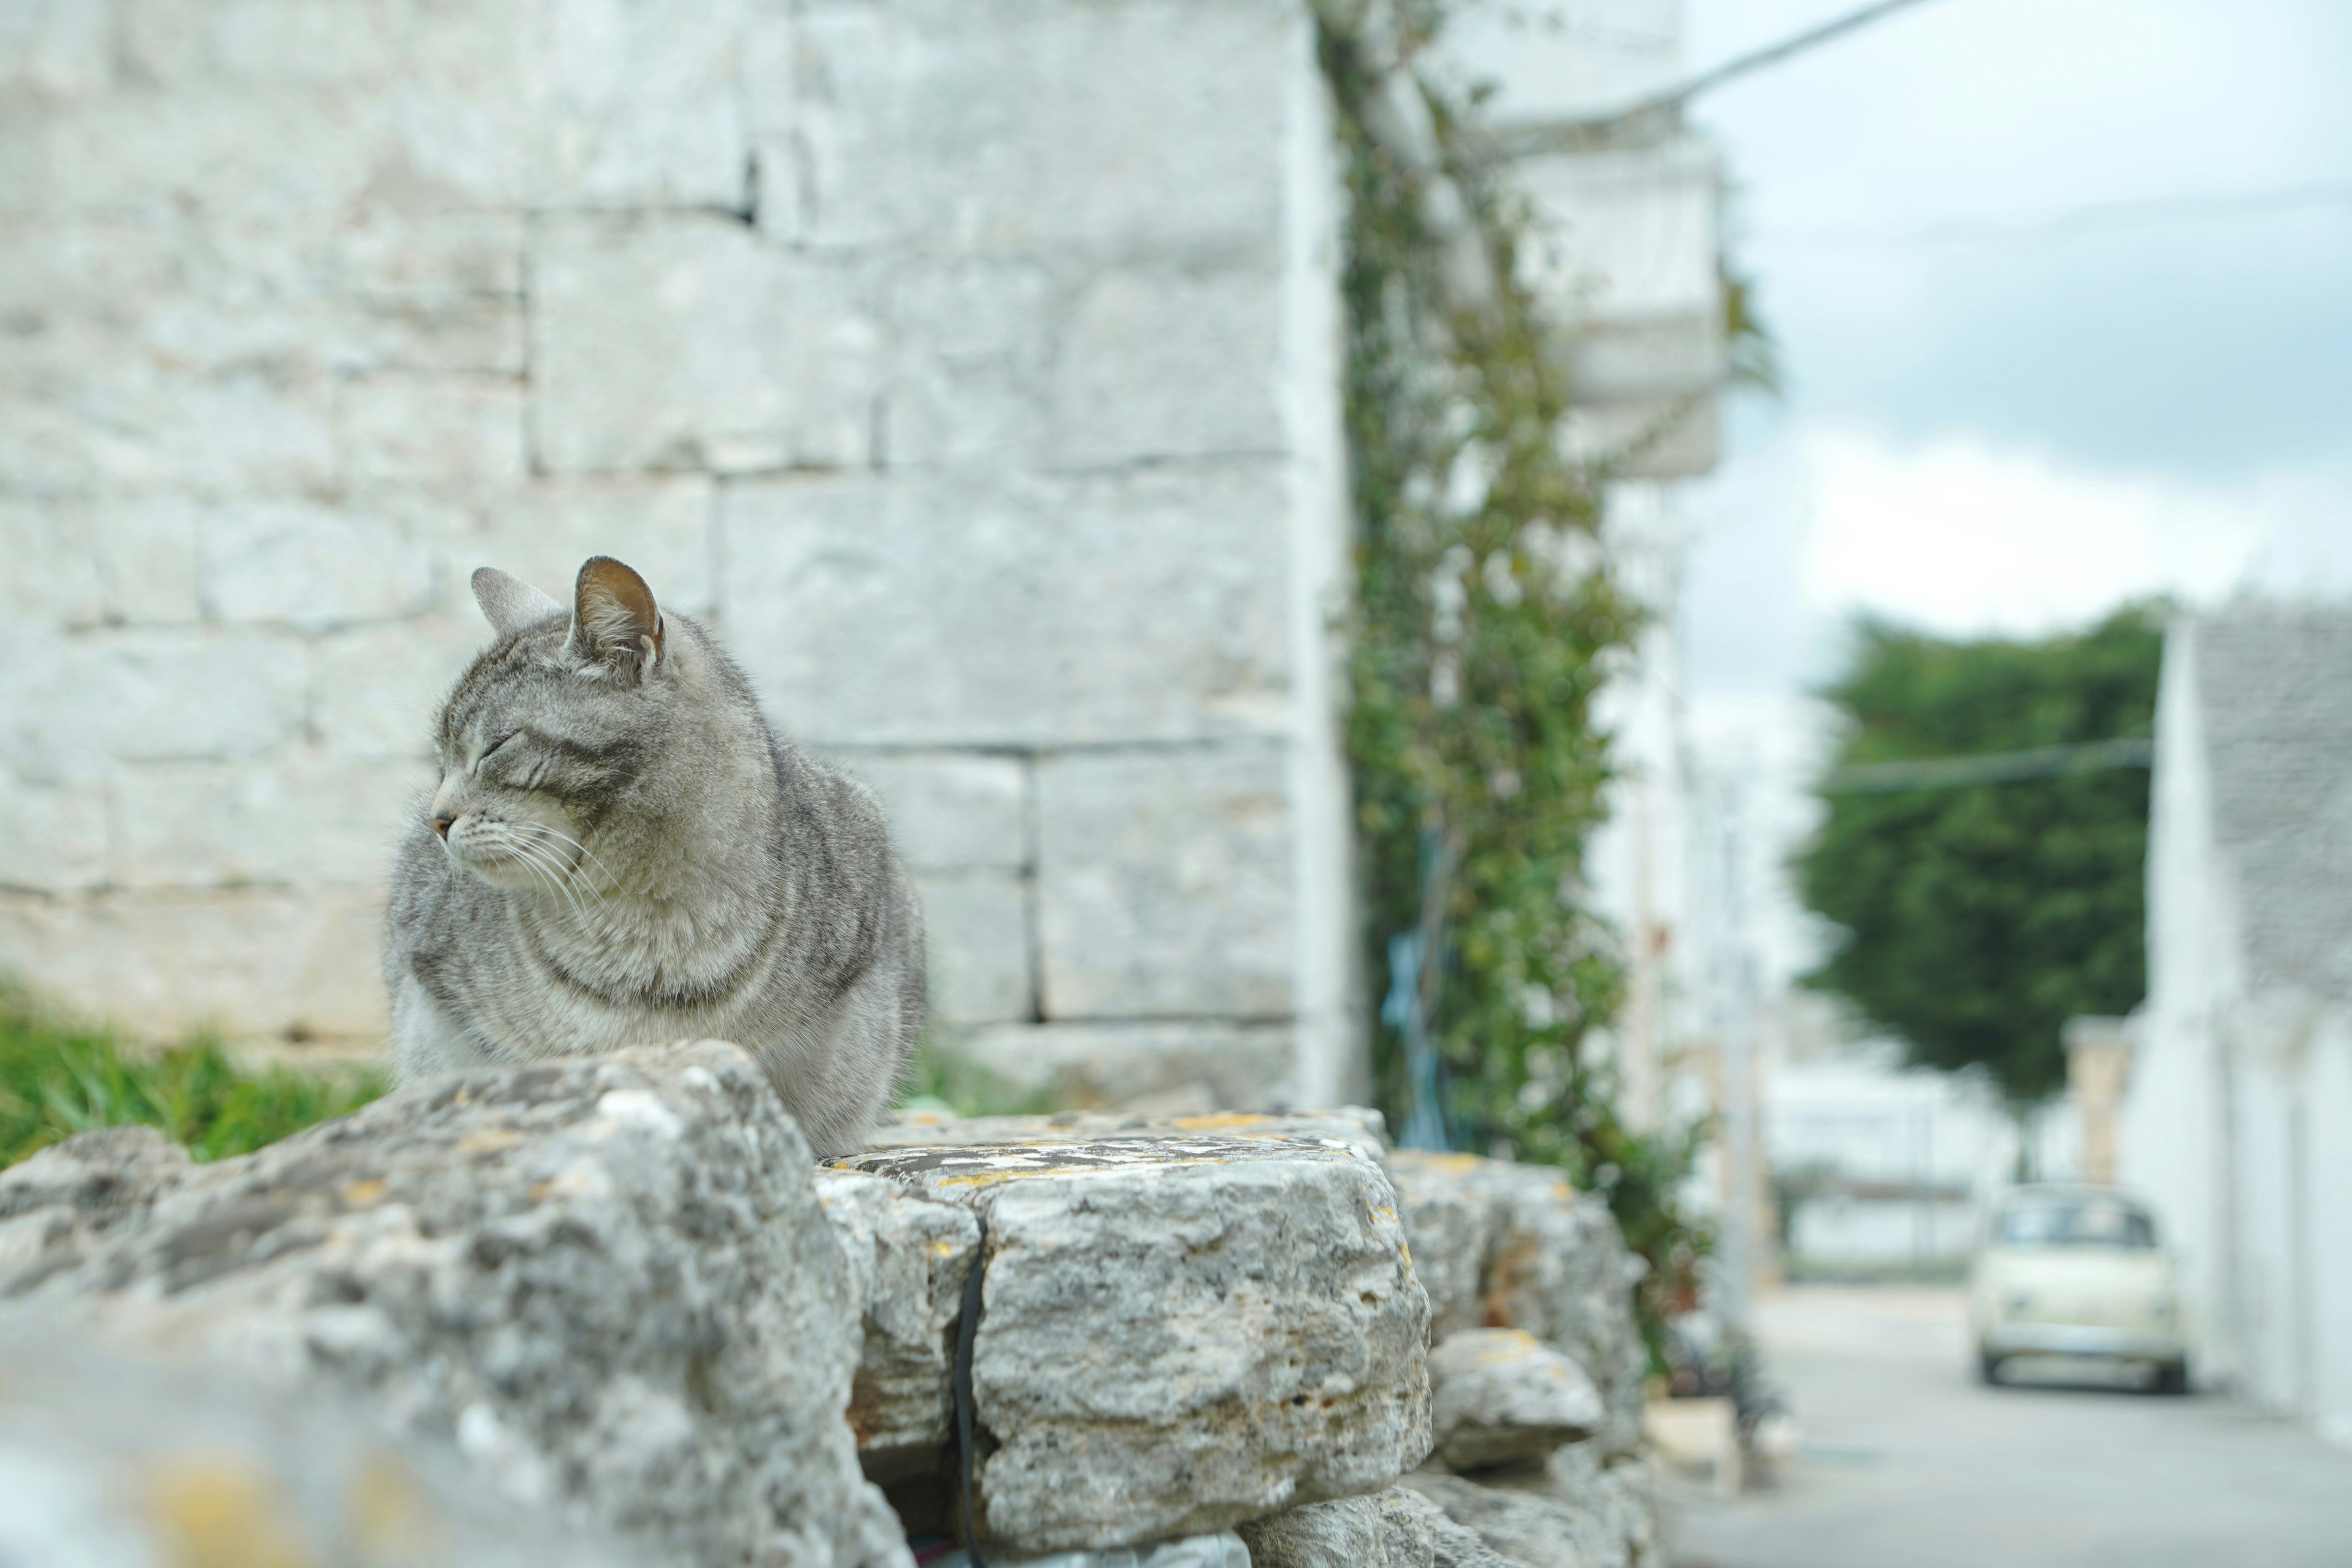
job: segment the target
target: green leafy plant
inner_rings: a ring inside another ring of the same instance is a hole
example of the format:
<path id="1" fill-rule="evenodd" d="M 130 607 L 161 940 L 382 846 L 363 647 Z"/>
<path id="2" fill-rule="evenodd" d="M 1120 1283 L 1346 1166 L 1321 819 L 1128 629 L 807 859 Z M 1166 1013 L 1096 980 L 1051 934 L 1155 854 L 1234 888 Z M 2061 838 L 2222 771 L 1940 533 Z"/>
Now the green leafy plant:
<path id="1" fill-rule="evenodd" d="M 1592 701 L 1629 653 L 1642 618 L 1619 587 L 1601 543 L 1596 478 L 1564 455 L 1569 392 L 1558 335 L 1517 279 L 1531 215 L 1476 155 L 1466 107 L 1417 85 L 1434 121 L 1444 178 L 1468 206 L 1487 286 L 1467 305 L 1459 280 L 1462 237 L 1432 227 L 1431 171 L 1400 155 L 1379 122 L 1395 85 L 1360 37 L 1325 21 L 1320 56 L 1333 89 L 1349 197 L 1343 282 L 1348 328 L 1346 412 L 1359 532 L 1349 726 L 1371 977 L 1384 995 L 1375 1062 L 1382 1102 L 1410 1142 L 1437 1142 L 1563 1166 L 1579 1185 L 1606 1196 L 1629 1242 L 1652 1266 L 1641 1299 L 1654 1343 L 1664 1314 L 1687 1304 L 1707 1234 L 1677 1198 L 1697 1144 L 1697 1129 L 1641 1135 L 1619 1117 L 1614 1073 L 1587 1044 L 1618 1007 L 1624 981 L 1613 936 L 1590 910 L 1581 876 L 1587 838 L 1602 818 L 1612 764 Z M 1410 50 L 1443 25 L 1441 9 L 1407 6 L 1389 47 Z"/>
<path id="2" fill-rule="evenodd" d="M 1798 864 L 1806 904 L 1840 928 L 1835 949 L 1808 983 L 1850 1000 L 1868 1020 L 1903 1040 L 1911 1061 L 1943 1069 L 1984 1068 L 2018 1111 L 2042 1101 L 2064 1082 L 2062 1027 L 2071 1016 L 2126 1013 L 2144 995 L 2144 880 L 2150 774 L 2141 766 L 1913 788 L 1824 792 L 1825 821 Z M 1962 758 L 2152 735 L 2162 635 L 2162 608 L 2133 605 L 2084 632 L 2034 640 L 1951 641 L 1880 623 L 1860 624 L 1847 671 L 1825 693 L 1847 721 L 1836 771 L 1920 759 Z"/>
<path id="3" fill-rule="evenodd" d="M 327 1077 L 277 1067 L 251 1072 L 237 1068 L 216 1042 L 202 1039 L 151 1056 L 128 1048 L 105 1029 L 52 1019 L 18 990 L 0 990 L 0 1165 L 9 1164 L 67 1137 L 94 1128 L 140 1123 L 156 1126 L 203 1161 L 241 1154 L 322 1121 L 348 1113 L 382 1093 L 386 1086 L 377 1074 Z"/>

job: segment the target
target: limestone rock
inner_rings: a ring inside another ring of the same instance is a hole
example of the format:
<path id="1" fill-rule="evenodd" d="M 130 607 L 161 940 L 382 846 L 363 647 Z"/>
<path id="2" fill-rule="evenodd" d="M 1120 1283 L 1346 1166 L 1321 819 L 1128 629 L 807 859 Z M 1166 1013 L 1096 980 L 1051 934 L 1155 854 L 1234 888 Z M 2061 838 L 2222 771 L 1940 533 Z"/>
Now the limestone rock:
<path id="1" fill-rule="evenodd" d="M 1657 1473 L 1649 1458 L 1636 1457 L 1605 1458 L 1590 1443 L 1566 1446 L 1555 1450 L 1544 1466 L 1490 1473 L 1493 1484 L 1540 1493 L 1599 1521 L 1606 1542 L 1622 1552 L 1608 1560 L 1635 1568 L 1663 1568 L 1669 1559 L 1657 1487 Z"/>
<path id="2" fill-rule="evenodd" d="M 1370 1108 L 1346 1106 L 1328 1110 L 1279 1113 L 1223 1111 L 1166 1115 L 1123 1111 L 1062 1110 L 1045 1114 L 968 1117 L 929 1110 L 904 1110 L 887 1113 L 865 1139 L 868 1149 L 877 1151 L 911 1146 L 1092 1142 L 1117 1139 L 1207 1136 L 1251 1139 L 1325 1138 L 1344 1141 L 1383 1167 L 1388 1154 L 1383 1114 Z"/>
<path id="3" fill-rule="evenodd" d="M 961 1206 L 927 1198 L 883 1177 L 829 1168 L 817 1173 L 817 1195 L 841 1242 L 852 1279 L 851 1298 L 863 1303 L 863 1343 L 849 1397 L 848 1417 L 865 1471 L 875 1481 L 887 1481 L 939 1466 L 950 1436 L 950 1397 L 954 1335 L 965 1279 L 978 1250 L 979 1224 L 970 1212 Z"/>
<path id="4" fill-rule="evenodd" d="M 1628 1568 L 1629 1560 L 1623 1544 L 1599 1516 L 1541 1493 L 1483 1486 L 1454 1477 L 1423 1470 L 1405 1478 L 1404 1485 L 1440 1507 L 1454 1522 L 1475 1533 L 1489 1550 L 1520 1568 Z"/>
<path id="5" fill-rule="evenodd" d="M 1242 1527 L 1242 1536 L 1249 1544 L 1253 1568 L 1514 1568 L 1492 1552 L 1475 1533 L 1454 1522 L 1435 1505 L 1409 1489 L 1396 1486 L 1375 1495 L 1301 1507 Z"/>
<path id="6" fill-rule="evenodd" d="M 1455 1470 L 1468 1470 L 1546 1456 L 1563 1444 L 1581 1441 L 1601 1427 L 1607 1413 L 1593 1381 L 1572 1359 L 1543 1344 L 1524 1331 L 1503 1329 L 1458 1330 L 1436 1346 L 1429 1358 L 1433 1396 L 1433 1432 L 1439 1455 Z"/>
<path id="7" fill-rule="evenodd" d="M 859 1474 L 844 1411 L 858 1350 L 849 1268 L 817 1205 L 808 1149 L 755 1065 L 735 1047 L 709 1042 L 457 1075 L 401 1093 L 247 1156 L 181 1173 L 137 1215 L 68 1166 L 94 1163 L 77 1139 L 0 1176 L 0 1295 L 75 1316 L 115 1340 L 227 1363 L 274 1388 L 338 1387 L 356 1394 L 389 1428 L 426 1438 L 453 1438 L 475 1468 L 511 1500 L 550 1509 L 567 1523 L 691 1563 L 850 1568 L 909 1562 L 888 1507 Z M 155 1180 L 152 1148 L 127 1160 L 126 1191 Z"/>
<path id="8" fill-rule="evenodd" d="M 495 1498 L 446 1447 L 393 1446 L 346 1402 L 309 1391 L 298 1398 L 221 1369 L 162 1366 L 104 1353 L 58 1324 L 0 1334 L 0 1562 L 58 1568 L 116 1568 L 152 1563 L 296 1563 L 330 1568 L 614 1568 L 625 1560 L 601 1544 Z"/>
<path id="9" fill-rule="evenodd" d="M 1252 1568 L 1252 1553 L 1240 1536 L 1231 1532 L 1219 1532 L 1137 1547 L 1031 1553 L 991 1550 L 986 1555 L 990 1568 Z M 937 1568 L 969 1568 L 969 1555 L 960 1549 L 937 1561 Z"/>
<path id="10" fill-rule="evenodd" d="M 1378 1489 L 1427 1449 L 1426 1300 L 1407 1260 L 1392 1191 L 1378 1163 L 1343 1138 L 1202 1136 L 879 1150 L 835 1163 L 887 1176 L 919 1194 L 965 1205 L 985 1219 L 985 1291 L 974 1356 L 975 1414 L 984 1435 L 976 1481 L 983 1534 L 1028 1550 L 1112 1547 L 1227 1527 L 1293 1505 Z"/>
<path id="11" fill-rule="evenodd" d="M 1630 1454 L 1638 1447 L 1645 1353 L 1633 1313 L 1633 1288 L 1640 1270 L 1601 1199 L 1575 1192 L 1557 1169 L 1453 1154 L 1399 1151 L 1390 1159 L 1418 1271 L 1432 1298 L 1435 1340 L 1469 1327 L 1520 1328 L 1570 1357 L 1592 1377 L 1607 1410 L 1598 1439 L 1608 1455 Z"/>

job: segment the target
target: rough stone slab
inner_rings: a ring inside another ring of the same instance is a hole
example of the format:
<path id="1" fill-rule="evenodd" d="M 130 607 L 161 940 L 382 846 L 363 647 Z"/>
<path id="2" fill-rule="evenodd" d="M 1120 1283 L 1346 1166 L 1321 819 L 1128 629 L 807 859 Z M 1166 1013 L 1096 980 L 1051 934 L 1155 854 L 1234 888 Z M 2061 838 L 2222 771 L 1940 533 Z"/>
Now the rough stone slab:
<path id="1" fill-rule="evenodd" d="M 1088 478 L 818 476 L 738 480 L 723 489 L 724 616 L 730 647 L 794 739 L 829 749 L 866 746 L 1031 746 L 1281 734 L 1288 713 L 1286 495 L 1280 464 L 1252 460 Z"/>
<path id="2" fill-rule="evenodd" d="M 1143 1106 L 1156 1111 L 1211 1112 L 1222 1110 L 1256 1110 L 1294 1101 L 1294 1031 L 1289 1022 L 1254 1024 L 1212 1021 L 1140 1022 L 1003 1024 L 960 1033 L 950 1046 L 1020 1091 L 1050 1090 L 1057 1101 L 1096 1106 Z"/>
<path id="3" fill-rule="evenodd" d="M 885 310 L 893 341 L 883 447 L 889 467 L 1041 468 L 1055 465 L 1049 430 L 1050 376 L 1065 293 L 1045 264 L 1025 258 L 900 257 L 885 270 Z"/>
<path id="4" fill-rule="evenodd" d="M 119 762 L 256 759 L 301 734 L 310 678 L 306 650 L 293 637 L 261 630 L 128 629 L 56 638 L 17 625 L 0 625 L 0 651 L 17 673 L 17 689 L 0 723 L 11 761 L 29 778 L 47 782 L 89 777 Z"/>
<path id="5" fill-rule="evenodd" d="M 320 637 L 312 646 L 315 686 L 312 722 L 322 755 L 336 758 L 429 762 L 433 754 L 432 719 L 454 680 L 488 642 L 490 631 L 470 604 L 463 611 L 431 614 L 401 622 L 346 628 Z"/>
<path id="6" fill-rule="evenodd" d="M 732 219 L 708 214 L 673 214 L 635 220 L 573 218 L 543 223 L 533 246 L 533 438 L 540 461 L 553 473 L 705 468 L 721 472 L 862 465 L 868 461 L 882 378 L 881 335 L 858 268 L 788 253 Z"/>
<path id="7" fill-rule="evenodd" d="M 1028 790 L 1026 763 L 1013 757 L 962 752 L 883 752 L 833 751 L 826 757 L 874 790 L 884 805 L 895 845 L 904 860 L 917 871 L 1024 868 L 1029 859 L 1025 818 Z"/>
<path id="8" fill-rule="evenodd" d="M 43 784 L 26 781 L 11 770 L 0 769 L 0 809 L 12 827 L 0 840 L 0 886 L 45 892 L 85 892 L 103 885 L 108 879 L 109 824 L 105 795 L 83 784 Z"/>
<path id="9" fill-rule="evenodd" d="M 1603 1457 L 1593 1444 L 1580 1443 L 1558 1447 L 1541 1468 L 1492 1471 L 1497 1485 L 1537 1492 L 1600 1520 L 1606 1540 L 1622 1546 L 1622 1556 L 1611 1559 L 1632 1568 L 1664 1568 L 1671 1557 L 1656 1470 L 1649 1458 L 1638 1456 Z"/>
<path id="10" fill-rule="evenodd" d="M 567 603 L 582 563 L 593 554 L 616 553 L 641 573 L 664 609 L 702 618 L 716 606 L 712 533 L 716 510 L 715 485 L 707 474 L 538 479 L 516 490 L 486 493 L 474 498 L 458 529 L 446 521 L 432 535 L 445 562 L 446 607 L 479 626 L 479 615 L 467 585 L 476 566 L 494 564 Z"/>
<path id="11" fill-rule="evenodd" d="M 1602 1517 L 1539 1493 L 1484 1486 L 1444 1473 L 1419 1471 L 1406 1477 L 1402 1484 L 1437 1505 L 1454 1523 L 1475 1532 L 1489 1550 L 1518 1568 L 1630 1568 L 1626 1546 Z"/>
<path id="12" fill-rule="evenodd" d="M 1213 270 L 1118 269 L 1100 274 L 1080 289 L 1069 309 L 1053 381 L 1051 457 L 1055 465 L 1084 468 L 1140 460 L 1279 453 L 1288 439 L 1276 397 L 1282 342 L 1280 281 L 1267 268 Z"/>
<path id="13" fill-rule="evenodd" d="M 931 1019 L 946 1026 L 982 1025 L 1032 1017 L 1035 1010 L 1026 880 L 1014 873 L 978 870 L 951 873 L 918 873 L 915 879 L 923 913 L 928 948 Z"/>
<path id="14" fill-rule="evenodd" d="M 329 507 L 298 501 L 255 500 L 234 505 L 207 505 L 196 518 L 200 592 L 206 613 L 221 621 L 284 623 L 309 630 L 325 630 L 359 621 L 404 617 L 432 608 L 436 590 L 432 557 L 404 536 L 395 521 L 364 507 Z"/>
<path id="15" fill-rule="evenodd" d="M 1285 749 L 1261 743 L 1194 750 L 1079 754 L 1048 758 L 1038 763 L 1038 918 L 1045 1017 L 1095 1018 L 1195 1016 L 1281 1018 L 1293 1009 L 1294 829 Z"/>
<path id="16" fill-rule="evenodd" d="M 1345 1139 L 1203 1137 L 880 1150 L 835 1163 L 887 1176 L 923 1194 L 964 1205 L 986 1218 L 984 1310 L 975 1352 L 976 1416 L 991 1440 L 977 1479 L 984 1533 L 1029 1550 L 1117 1546 L 1230 1526 L 1287 1506 L 1381 1488 L 1427 1450 L 1426 1300 L 1410 1269 L 1390 1186 L 1379 1165 Z"/>
<path id="17" fill-rule="evenodd" d="M 1159 1115 L 1116 1111 L 1062 1110 L 1045 1114 L 959 1117 L 950 1112 L 905 1110 L 886 1114 L 866 1135 L 866 1148 L 877 1151 L 940 1145 L 1082 1143 L 1129 1138 L 1200 1137 L 1258 1139 L 1318 1138 L 1346 1141 L 1370 1160 L 1386 1165 L 1385 1119 L 1378 1110 L 1344 1105 L 1328 1110 L 1282 1113 L 1214 1112 Z"/>
<path id="18" fill-rule="evenodd" d="M 199 891 L 121 892 L 67 895 L 0 891 L 0 967 L 39 978 L 45 993 L 79 1002 L 137 1035 L 160 1041 L 184 1038 L 190 1018 L 205 1018 L 232 1036 L 381 1039 L 387 1024 L 380 963 L 383 910 L 381 896 L 354 889 L 278 890 L 247 888 Z"/>
<path id="19" fill-rule="evenodd" d="M 352 483 L 412 486 L 460 493 L 521 483 L 529 467 L 524 437 L 525 389 L 520 382 L 509 377 L 388 373 L 349 380 L 339 387 L 335 401 L 342 472 Z"/>
<path id="20" fill-rule="evenodd" d="M 793 243 L 1005 254 L 1270 251 L 1281 226 L 1283 142 L 1294 73 L 1315 70 L 1305 10 L 1246 0 L 1203 4 L 1175 0 L 1079 7 L 922 0 L 887 7 L 832 3 L 809 7 L 799 18 L 794 91 L 752 94 L 766 192 L 761 222 Z"/>
<path id="21" fill-rule="evenodd" d="M 824 1169 L 817 1174 L 816 1194 L 841 1242 L 853 1282 L 851 1299 L 863 1302 L 863 1341 L 847 1408 L 862 1466 L 869 1479 L 881 1482 L 939 1468 L 950 1436 L 950 1388 L 954 1333 L 965 1279 L 978 1250 L 979 1226 L 971 1213 L 959 1205 L 925 1197 L 885 1178 L 845 1170 Z"/>
<path id="22" fill-rule="evenodd" d="M 1138 1547 L 1032 1553 L 992 1549 L 985 1554 L 991 1568 L 1252 1568 L 1252 1556 L 1241 1535 L 1234 1532 L 1219 1532 Z M 937 1568 L 969 1568 L 970 1556 L 959 1549 L 937 1560 Z"/>
<path id="23" fill-rule="evenodd" d="M 1591 1436 L 1606 1421 L 1605 1405 L 1589 1375 L 1571 1358 L 1549 1348 L 1524 1331 L 1507 1329 L 1456 1330 L 1433 1347 L 1429 1359 L 1433 1394 L 1433 1430 L 1438 1454 L 1454 1470 L 1468 1470 L 1547 1457 L 1557 1447 Z"/>
<path id="24" fill-rule="evenodd" d="M 222 1371 L 164 1366 L 102 1352 L 62 1324 L 0 1332 L 0 1373 L 8 1392 L 0 1415 L 0 1561 L 45 1568 L 123 1568 L 159 1563 L 322 1568 L 616 1568 L 625 1560 L 599 1543 L 496 1498 L 446 1447 L 407 1444 L 396 1450 L 353 1408 L 312 1391 L 296 1399 Z"/>
<path id="25" fill-rule="evenodd" d="M 0 1254 L 33 1257 L 0 1285 L 35 1309 L 72 1313 L 114 1341 L 226 1363 L 277 1389 L 326 1386 L 355 1394 L 391 1428 L 456 1445 L 508 1499 L 698 1563 L 769 1563 L 833 1568 L 909 1562 L 887 1506 L 858 1472 L 844 1411 L 858 1352 L 849 1268 L 815 1199 L 808 1149 L 757 1067 L 735 1047 L 706 1042 L 455 1076 L 411 1089 L 247 1157 L 194 1169 L 162 1189 L 136 1221 L 103 1224 L 124 1205 L 109 1195 L 90 1220 L 70 1201 L 27 1206 L 0 1226 Z M 68 1144 L 0 1176 L 0 1213 L 23 1183 L 80 1191 L 85 1174 L 55 1175 L 59 1161 L 89 1162 Z M 125 1170 L 152 1171 L 142 1153 Z"/>
<path id="26" fill-rule="evenodd" d="M 1522 1329 L 1562 1352 L 1585 1370 L 1601 1391 L 1608 1415 L 1597 1437 L 1606 1454 L 1630 1454 L 1638 1447 L 1645 1352 L 1633 1314 L 1633 1288 L 1639 1271 L 1602 1200 L 1575 1192 L 1557 1169 L 1465 1156 L 1399 1151 L 1391 1161 L 1414 1251 L 1416 1268 L 1432 1296 L 1435 1339 L 1476 1326 Z"/>
<path id="27" fill-rule="evenodd" d="M 1515 1568 L 1473 1532 L 1451 1521 L 1437 1506 L 1407 1488 L 1396 1487 L 1374 1495 L 1309 1505 L 1244 1525 L 1240 1531 L 1250 1548 L 1253 1568 Z"/>
<path id="28" fill-rule="evenodd" d="M 260 884 L 320 889 L 381 887 L 390 847 L 435 776 L 426 764 L 320 757 L 306 751 L 254 765 L 239 763 L 152 763 L 121 768 L 111 784 L 118 819 L 111 839 L 111 882 L 124 889 L 194 889 Z"/>

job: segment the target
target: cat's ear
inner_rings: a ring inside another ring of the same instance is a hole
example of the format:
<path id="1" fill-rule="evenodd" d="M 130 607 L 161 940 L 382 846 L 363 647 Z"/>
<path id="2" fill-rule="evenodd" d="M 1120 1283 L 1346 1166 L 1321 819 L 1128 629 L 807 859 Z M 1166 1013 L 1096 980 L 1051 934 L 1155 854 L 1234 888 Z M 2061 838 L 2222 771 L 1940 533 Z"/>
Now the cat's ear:
<path id="1" fill-rule="evenodd" d="M 477 603 L 496 631 L 504 636 L 520 628 L 562 615 L 562 607 L 557 600 L 510 574 L 491 567 L 481 567 L 471 575 L 470 583 Z"/>
<path id="2" fill-rule="evenodd" d="M 634 570 L 615 559 L 597 555 L 584 563 L 576 580 L 572 622 L 567 652 L 581 662 L 616 673 L 640 676 L 652 672 L 662 657 L 665 624 L 651 590 Z"/>

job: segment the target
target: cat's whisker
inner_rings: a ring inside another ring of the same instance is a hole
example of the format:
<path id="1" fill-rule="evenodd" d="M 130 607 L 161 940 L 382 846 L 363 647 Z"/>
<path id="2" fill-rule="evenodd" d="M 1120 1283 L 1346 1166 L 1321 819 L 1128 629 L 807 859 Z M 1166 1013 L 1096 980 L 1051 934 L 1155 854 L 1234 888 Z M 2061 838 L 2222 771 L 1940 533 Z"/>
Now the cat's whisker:
<path id="1" fill-rule="evenodd" d="M 583 929 L 593 929 L 595 924 L 551 851 L 526 837 L 516 836 L 508 838 L 508 847 L 516 854 L 518 860 L 537 877 L 544 878 L 553 891 L 565 900 Z"/>
<path id="2" fill-rule="evenodd" d="M 520 822 L 512 825 L 518 828 L 539 834 L 574 851 L 587 862 L 596 867 L 614 886 L 618 886 L 619 877 L 604 859 L 580 841 L 549 826 L 535 822 Z M 589 884 L 585 889 L 602 901 L 606 897 L 603 889 Z"/>

